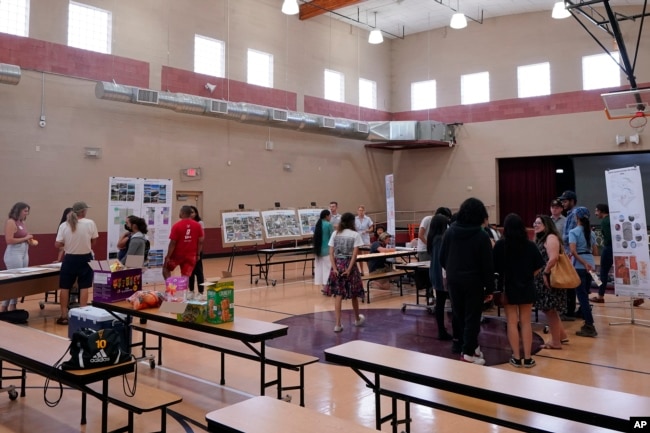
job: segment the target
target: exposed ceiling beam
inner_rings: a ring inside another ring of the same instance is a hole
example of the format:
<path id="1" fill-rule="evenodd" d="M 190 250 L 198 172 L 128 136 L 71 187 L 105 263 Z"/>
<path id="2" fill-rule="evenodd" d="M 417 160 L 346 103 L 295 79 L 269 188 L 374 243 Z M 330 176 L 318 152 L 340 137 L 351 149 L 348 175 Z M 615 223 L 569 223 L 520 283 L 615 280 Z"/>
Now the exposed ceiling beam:
<path id="1" fill-rule="evenodd" d="M 299 20 L 306 20 L 326 13 L 329 11 L 333 11 L 340 8 L 364 2 L 365 0 L 314 0 L 308 3 L 304 3 L 300 4 Z"/>

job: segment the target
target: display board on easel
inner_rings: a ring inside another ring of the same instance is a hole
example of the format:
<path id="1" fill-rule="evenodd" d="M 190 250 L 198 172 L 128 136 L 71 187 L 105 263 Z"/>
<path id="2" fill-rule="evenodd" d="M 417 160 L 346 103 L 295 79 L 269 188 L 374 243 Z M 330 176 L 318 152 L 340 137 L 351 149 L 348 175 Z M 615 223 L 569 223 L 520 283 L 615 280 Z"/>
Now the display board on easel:
<path id="1" fill-rule="evenodd" d="M 286 208 L 277 208 L 268 210 L 261 212 L 265 237 L 267 242 L 275 242 L 285 240 L 296 240 L 302 237 L 301 227 L 296 209 Z"/>
<path id="2" fill-rule="evenodd" d="M 251 210 L 240 209 L 236 210 L 221 210 L 222 246 L 227 247 L 253 245 L 264 243 L 264 238 L 262 224 L 262 218 L 259 210 Z"/>
<path id="3" fill-rule="evenodd" d="M 305 208 L 297 210 L 300 223 L 300 229 L 302 237 L 309 237 L 313 236 L 316 225 L 320 218 L 320 215 L 323 209 L 311 207 L 312 208 Z"/>

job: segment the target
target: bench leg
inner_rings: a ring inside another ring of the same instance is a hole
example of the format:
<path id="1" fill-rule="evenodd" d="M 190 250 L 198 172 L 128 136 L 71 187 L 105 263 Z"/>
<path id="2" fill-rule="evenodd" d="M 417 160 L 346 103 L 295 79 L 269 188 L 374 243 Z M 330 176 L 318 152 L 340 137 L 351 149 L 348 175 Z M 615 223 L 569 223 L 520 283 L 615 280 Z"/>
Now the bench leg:
<path id="1" fill-rule="evenodd" d="M 220 385 L 225 385 L 225 356 L 224 352 L 220 352 L 221 362 L 220 370 L 221 376 L 220 381 Z"/>
<path id="2" fill-rule="evenodd" d="M 167 409 L 168 408 L 165 407 L 161 408 L 161 428 L 160 432 L 162 433 L 166 433 L 166 425 L 167 413 Z"/>

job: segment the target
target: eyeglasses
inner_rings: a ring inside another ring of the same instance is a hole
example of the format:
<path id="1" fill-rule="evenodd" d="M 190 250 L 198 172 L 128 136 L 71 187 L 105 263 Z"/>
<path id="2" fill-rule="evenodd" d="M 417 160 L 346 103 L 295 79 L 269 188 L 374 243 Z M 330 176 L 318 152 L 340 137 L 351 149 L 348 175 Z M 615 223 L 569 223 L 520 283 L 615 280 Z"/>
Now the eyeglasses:
<path id="1" fill-rule="evenodd" d="M 532 225 L 541 225 L 544 223 L 536 221 L 532 223 L 534 224 Z"/>

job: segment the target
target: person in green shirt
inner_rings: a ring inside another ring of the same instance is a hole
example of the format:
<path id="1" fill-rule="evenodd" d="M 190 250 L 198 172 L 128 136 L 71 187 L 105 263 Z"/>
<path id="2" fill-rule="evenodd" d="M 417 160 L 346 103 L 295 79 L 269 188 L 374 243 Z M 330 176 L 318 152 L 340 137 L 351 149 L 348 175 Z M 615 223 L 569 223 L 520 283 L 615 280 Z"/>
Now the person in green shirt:
<path id="1" fill-rule="evenodd" d="M 601 221 L 602 242 L 602 246 L 600 262 L 600 275 L 601 284 L 598 288 L 598 295 L 591 298 L 591 302 L 598 303 L 604 303 L 604 296 L 607 285 L 609 273 L 613 264 L 613 255 L 611 230 L 608 204 L 601 203 L 596 205 L 595 214 Z"/>

